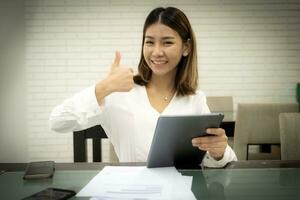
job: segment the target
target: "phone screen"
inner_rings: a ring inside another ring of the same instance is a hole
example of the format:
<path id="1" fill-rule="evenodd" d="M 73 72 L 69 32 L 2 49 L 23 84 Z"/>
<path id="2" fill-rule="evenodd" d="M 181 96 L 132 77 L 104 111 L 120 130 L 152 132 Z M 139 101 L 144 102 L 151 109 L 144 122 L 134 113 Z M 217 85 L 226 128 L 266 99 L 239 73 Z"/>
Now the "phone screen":
<path id="1" fill-rule="evenodd" d="M 23 199 L 24 200 L 64 200 L 69 198 L 73 196 L 75 196 L 76 193 L 74 191 L 70 190 L 61 189 L 55 188 L 48 188 L 46 189 L 41 191 Z"/>

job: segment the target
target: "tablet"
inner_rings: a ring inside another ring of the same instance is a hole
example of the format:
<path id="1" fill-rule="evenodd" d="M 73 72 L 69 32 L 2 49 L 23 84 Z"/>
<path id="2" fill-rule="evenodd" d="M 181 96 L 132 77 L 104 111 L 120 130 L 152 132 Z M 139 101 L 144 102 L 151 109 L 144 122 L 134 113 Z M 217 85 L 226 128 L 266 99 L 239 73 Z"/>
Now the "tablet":
<path id="1" fill-rule="evenodd" d="M 147 161 L 147 168 L 161 167 L 165 167 L 174 166 L 183 169 L 198 168 L 206 152 L 199 150 L 199 148 L 193 146 L 191 140 L 195 137 L 207 136 L 206 129 L 209 128 L 218 128 L 220 125 L 225 115 L 218 113 L 211 113 L 213 114 L 201 115 L 177 116 L 160 116 L 158 119 L 154 135 L 150 149 Z"/>

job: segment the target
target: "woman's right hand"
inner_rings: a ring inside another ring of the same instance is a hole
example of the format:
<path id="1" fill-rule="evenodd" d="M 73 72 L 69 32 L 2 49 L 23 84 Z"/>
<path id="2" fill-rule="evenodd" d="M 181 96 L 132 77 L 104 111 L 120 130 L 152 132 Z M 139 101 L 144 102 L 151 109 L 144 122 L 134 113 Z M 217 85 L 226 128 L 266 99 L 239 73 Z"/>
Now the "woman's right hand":
<path id="1" fill-rule="evenodd" d="M 121 57 L 120 52 L 116 51 L 114 61 L 110 68 L 110 71 L 107 77 L 103 80 L 99 81 L 96 85 L 95 93 L 96 95 L 97 100 L 99 104 L 100 105 L 105 96 L 109 95 L 110 93 L 117 92 L 126 92 L 130 91 L 133 87 L 134 86 L 133 75 L 134 77 L 133 71 L 131 68 L 122 66 L 120 64 Z"/>

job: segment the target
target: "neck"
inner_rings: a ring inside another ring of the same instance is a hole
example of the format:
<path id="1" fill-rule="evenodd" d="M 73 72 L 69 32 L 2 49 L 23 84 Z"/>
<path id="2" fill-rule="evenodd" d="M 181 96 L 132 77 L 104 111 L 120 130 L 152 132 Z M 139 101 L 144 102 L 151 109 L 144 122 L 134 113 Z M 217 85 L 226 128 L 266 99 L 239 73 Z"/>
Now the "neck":
<path id="1" fill-rule="evenodd" d="M 169 102 L 170 102 L 175 92 L 175 76 L 152 76 L 150 81 L 146 88 L 147 88 L 148 97 L 149 95 L 152 99 L 154 97 L 161 100 L 158 101 Z"/>
<path id="2" fill-rule="evenodd" d="M 159 91 L 163 93 L 167 93 L 171 91 L 173 92 L 174 91 L 175 83 L 175 76 L 173 77 L 167 76 L 169 77 L 163 76 L 153 76 L 152 75 L 151 80 L 148 85 L 148 88 L 150 88 L 156 91 Z"/>

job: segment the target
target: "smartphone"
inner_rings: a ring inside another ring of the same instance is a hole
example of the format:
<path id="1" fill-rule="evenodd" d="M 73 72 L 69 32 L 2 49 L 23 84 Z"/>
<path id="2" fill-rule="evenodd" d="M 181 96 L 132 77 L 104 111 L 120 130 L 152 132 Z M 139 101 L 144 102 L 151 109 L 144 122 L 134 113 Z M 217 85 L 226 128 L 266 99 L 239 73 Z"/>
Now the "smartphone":
<path id="1" fill-rule="evenodd" d="M 56 188 L 47 188 L 43 190 L 32 195 L 22 199 L 23 200 L 65 200 L 70 198 L 76 195 L 76 192 L 71 190 L 62 189 Z"/>
<path id="2" fill-rule="evenodd" d="M 43 161 L 39 162 L 32 162 L 28 163 L 27 167 L 24 174 L 23 179 L 29 180 L 34 179 L 39 179 L 50 178 L 53 176 L 55 168 L 55 164 L 54 161 Z"/>

